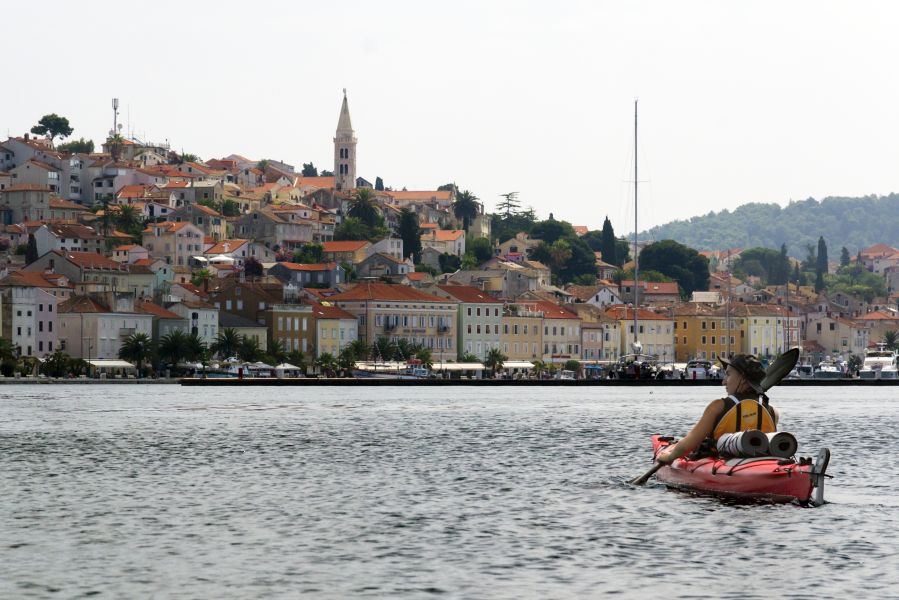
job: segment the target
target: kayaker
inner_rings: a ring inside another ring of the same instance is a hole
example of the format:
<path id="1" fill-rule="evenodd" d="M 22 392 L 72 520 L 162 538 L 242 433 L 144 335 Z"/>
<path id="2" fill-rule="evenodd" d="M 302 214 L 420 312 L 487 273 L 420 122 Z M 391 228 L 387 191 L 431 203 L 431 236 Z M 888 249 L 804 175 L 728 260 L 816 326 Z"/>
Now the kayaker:
<path id="1" fill-rule="evenodd" d="M 722 435 L 748 429 L 759 429 L 765 433 L 775 431 L 779 416 L 778 412 L 768 404 L 761 383 L 765 376 L 765 371 L 756 357 L 745 354 L 739 354 L 730 359 L 718 358 L 725 368 L 723 381 L 728 397 L 715 400 L 708 404 L 702 416 L 686 436 L 673 446 L 660 452 L 656 458 L 658 462 L 668 464 L 698 448 L 704 440 L 709 439 L 714 442 Z"/>

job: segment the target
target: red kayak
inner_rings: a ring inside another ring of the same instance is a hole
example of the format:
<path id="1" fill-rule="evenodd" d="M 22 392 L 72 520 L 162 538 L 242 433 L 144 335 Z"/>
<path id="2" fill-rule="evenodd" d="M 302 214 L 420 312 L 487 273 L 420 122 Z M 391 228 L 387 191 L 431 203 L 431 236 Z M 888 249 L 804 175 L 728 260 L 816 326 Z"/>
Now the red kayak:
<path id="1" fill-rule="evenodd" d="M 736 458 L 727 459 L 712 457 L 693 460 L 683 457 L 657 470 L 656 477 L 668 486 L 694 492 L 751 501 L 811 503 L 815 505 L 823 504 L 823 484 L 830 453 L 828 449 L 822 449 L 814 462 L 811 458 L 787 459 L 774 457 Z M 674 438 L 657 435 L 652 435 L 653 453 L 654 457 L 662 449 L 677 442 Z"/>

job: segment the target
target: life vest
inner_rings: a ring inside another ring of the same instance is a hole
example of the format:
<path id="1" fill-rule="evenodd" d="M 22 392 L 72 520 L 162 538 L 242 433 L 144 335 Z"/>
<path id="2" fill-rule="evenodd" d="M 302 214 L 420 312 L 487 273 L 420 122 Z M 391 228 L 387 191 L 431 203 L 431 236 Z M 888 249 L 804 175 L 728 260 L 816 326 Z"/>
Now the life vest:
<path id="1" fill-rule="evenodd" d="M 739 399 L 731 395 L 724 399 L 724 409 L 713 429 L 712 437 L 716 440 L 723 435 L 751 429 L 757 429 L 765 433 L 776 432 L 776 426 L 773 408 L 761 402 L 755 397 Z"/>

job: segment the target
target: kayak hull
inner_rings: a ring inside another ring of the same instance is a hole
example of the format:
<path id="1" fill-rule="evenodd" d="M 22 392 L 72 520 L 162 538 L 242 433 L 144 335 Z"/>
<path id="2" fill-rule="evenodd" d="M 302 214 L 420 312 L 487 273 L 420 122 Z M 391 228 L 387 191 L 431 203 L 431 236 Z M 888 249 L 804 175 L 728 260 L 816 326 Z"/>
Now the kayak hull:
<path id="1" fill-rule="evenodd" d="M 656 478 L 670 487 L 698 493 L 731 498 L 744 501 L 756 501 L 780 503 L 793 502 L 808 503 L 815 487 L 824 475 L 823 468 L 818 472 L 810 460 L 797 462 L 793 460 L 774 457 L 740 459 L 705 458 L 694 460 L 680 458 L 658 470 Z M 677 441 L 655 434 L 652 439 L 654 457 L 661 450 Z"/>

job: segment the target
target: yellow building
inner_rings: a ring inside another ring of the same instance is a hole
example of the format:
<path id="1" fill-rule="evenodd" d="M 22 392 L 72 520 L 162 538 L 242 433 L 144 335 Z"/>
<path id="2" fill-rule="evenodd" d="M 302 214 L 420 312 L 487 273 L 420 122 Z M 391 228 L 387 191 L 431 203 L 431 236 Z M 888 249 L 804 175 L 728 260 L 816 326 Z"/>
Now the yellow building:
<path id="1" fill-rule="evenodd" d="M 543 329 L 543 313 L 538 310 L 534 302 L 529 303 L 525 302 L 507 305 L 504 310 L 502 319 L 500 341 L 503 353 L 507 356 L 509 361 L 533 361 L 542 359 Z"/>

